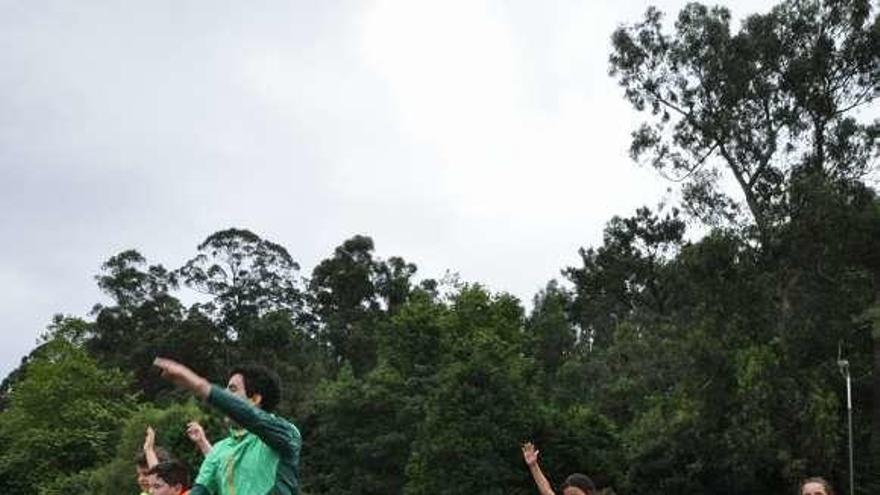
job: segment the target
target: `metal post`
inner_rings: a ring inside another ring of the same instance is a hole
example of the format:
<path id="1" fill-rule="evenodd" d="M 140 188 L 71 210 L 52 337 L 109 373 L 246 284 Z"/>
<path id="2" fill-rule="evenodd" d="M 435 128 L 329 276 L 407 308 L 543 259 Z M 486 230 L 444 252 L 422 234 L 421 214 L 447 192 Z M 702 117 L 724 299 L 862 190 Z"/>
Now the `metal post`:
<path id="1" fill-rule="evenodd" d="M 849 491 L 850 495 L 854 495 L 854 463 L 853 440 L 852 405 L 851 377 L 849 368 L 849 364 L 847 360 L 839 359 L 838 364 L 840 370 L 846 381 L 847 397 L 848 425 L 848 438 L 849 470 Z"/>

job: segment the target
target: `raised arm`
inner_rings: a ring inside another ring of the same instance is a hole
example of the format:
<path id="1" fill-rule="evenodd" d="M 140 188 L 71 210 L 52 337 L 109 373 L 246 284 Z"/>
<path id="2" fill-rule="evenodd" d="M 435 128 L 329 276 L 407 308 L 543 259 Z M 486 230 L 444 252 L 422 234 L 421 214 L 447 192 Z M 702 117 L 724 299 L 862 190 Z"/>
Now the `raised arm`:
<path id="1" fill-rule="evenodd" d="M 148 426 L 145 433 L 143 448 L 144 455 L 148 468 L 154 468 L 159 462 L 155 449 L 155 430 L 150 426 Z"/>
<path id="2" fill-rule="evenodd" d="M 539 452 L 531 442 L 528 442 L 522 445 L 522 450 L 524 459 L 541 495 L 555 495 L 549 482 L 543 473 L 538 463 L 538 458 Z"/>
<path id="3" fill-rule="evenodd" d="M 209 381 L 195 373 L 187 367 L 173 360 L 159 357 L 156 357 L 153 364 L 161 370 L 161 376 L 175 384 L 190 391 L 203 400 L 207 398 L 211 389 L 211 385 Z"/>
<path id="4" fill-rule="evenodd" d="M 244 428 L 258 436 L 269 446 L 283 456 L 294 455 L 298 449 L 302 439 L 297 429 L 285 421 L 268 413 L 235 395 L 223 388 L 212 384 L 185 366 L 170 359 L 158 357 L 154 361 L 154 365 L 160 369 L 163 377 L 181 387 L 191 391 L 197 396 L 222 411 Z"/>
<path id="5" fill-rule="evenodd" d="M 187 436 L 197 447 L 203 455 L 207 455 L 211 451 L 212 446 L 206 435 L 202 426 L 197 421 L 193 421 L 189 423 L 188 422 L 186 432 Z"/>

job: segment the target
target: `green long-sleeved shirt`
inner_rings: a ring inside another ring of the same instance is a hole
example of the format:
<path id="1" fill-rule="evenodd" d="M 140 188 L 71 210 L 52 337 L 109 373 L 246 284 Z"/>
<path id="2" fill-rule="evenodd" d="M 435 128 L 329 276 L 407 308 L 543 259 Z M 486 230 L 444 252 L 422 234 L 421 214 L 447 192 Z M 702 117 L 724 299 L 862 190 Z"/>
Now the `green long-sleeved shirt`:
<path id="1" fill-rule="evenodd" d="M 296 426 L 284 419 L 262 410 L 217 385 L 213 385 L 206 401 L 223 412 L 247 431 L 240 434 L 233 434 L 214 445 L 202 464 L 190 495 L 295 495 L 299 494 L 298 471 L 301 443 L 301 436 Z"/>

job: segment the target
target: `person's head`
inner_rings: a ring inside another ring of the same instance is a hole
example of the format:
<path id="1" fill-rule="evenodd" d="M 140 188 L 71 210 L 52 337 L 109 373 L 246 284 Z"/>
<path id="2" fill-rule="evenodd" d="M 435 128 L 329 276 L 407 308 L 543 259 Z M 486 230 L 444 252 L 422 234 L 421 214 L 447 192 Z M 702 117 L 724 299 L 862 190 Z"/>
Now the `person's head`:
<path id="1" fill-rule="evenodd" d="M 234 394 L 250 400 L 253 404 L 266 411 L 272 412 L 281 399 L 281 393 L 280 380 L 274 372 L 261 365 L 244 365 L 233 368 L 230 372 L 227 389 Z"/>
<path id="2" fill-rule="evenodd" d="M 150 469 L 145 455 L 143 451 L 140 451 L 136 454 L 135 459 L 137 478 L 137 482 L 142 491 L 147 493 L 148 489 L 149 478 L 148 473 Z M 168 452 L 164 448 L 158 447 L 154 449 L 159 462 L 167 461 L 171 458 Z"/>
<path id="3" fill-rule="evenodd" d="M 563 495 L 594 495 L 596 491 L 593 481 L 586 475 L 578 473 L 574 473 L 567 477 L 561 488 Z"/>
<path id="4" fill-rule="evenodd" d="M 819 477 L 813 477 L 805 479 L 801 483 L 798 495 L 834 495 L 834 492 L 829 482 L 823 478 Z"/>
<path id="5" fill-rule="evenodd" d="M 178 495 L 190 487 L 190 483 L 189 472 L 185 465 L 178 461 L 165 461 L 158 464 L 148 471 L 149 485 L 149 495 Z"/>

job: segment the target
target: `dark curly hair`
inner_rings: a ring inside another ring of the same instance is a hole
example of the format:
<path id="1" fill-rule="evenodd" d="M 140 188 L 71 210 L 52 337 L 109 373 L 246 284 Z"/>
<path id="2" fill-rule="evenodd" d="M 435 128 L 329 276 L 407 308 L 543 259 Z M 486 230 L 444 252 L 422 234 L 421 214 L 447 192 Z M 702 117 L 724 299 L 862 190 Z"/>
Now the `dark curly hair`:
<path id="1" fill-rule="evenodd" d="M 190 481 L 189 470 L 184 464 L 179 461 L 165 461 L 158 464 L 149 470 L 147 474 L 155 475 L 166 483 L 171 486 L 180 485 L 185 489 L 190 488 Z"/>
<path id="2" fill-rule="evenodd" d="M 561 488 L 563 490 L 568 487 L 577 488 L 584 492 L 587 495 L 592 495 L 596 490 L 594 482 L 586 475 L 579 473 L 574 473 L 569 476 L 562 485 Z"/>
<path id="3" fill-rule="evenodd" d="M 240 374 L 243 379 L 244 389 L 247 397 L 253 397 L 254 394 L 260 394 L 261 398 L 261 402 L 260 406 L 264 411 L 272 412 L 281 400 L 281 389 L 280 380 L 278 376 L 275 372 L 264 366 L 256 364 L 245 364 L 233 368 L 229 373 L 230 377 L 236 374 Z"/>

